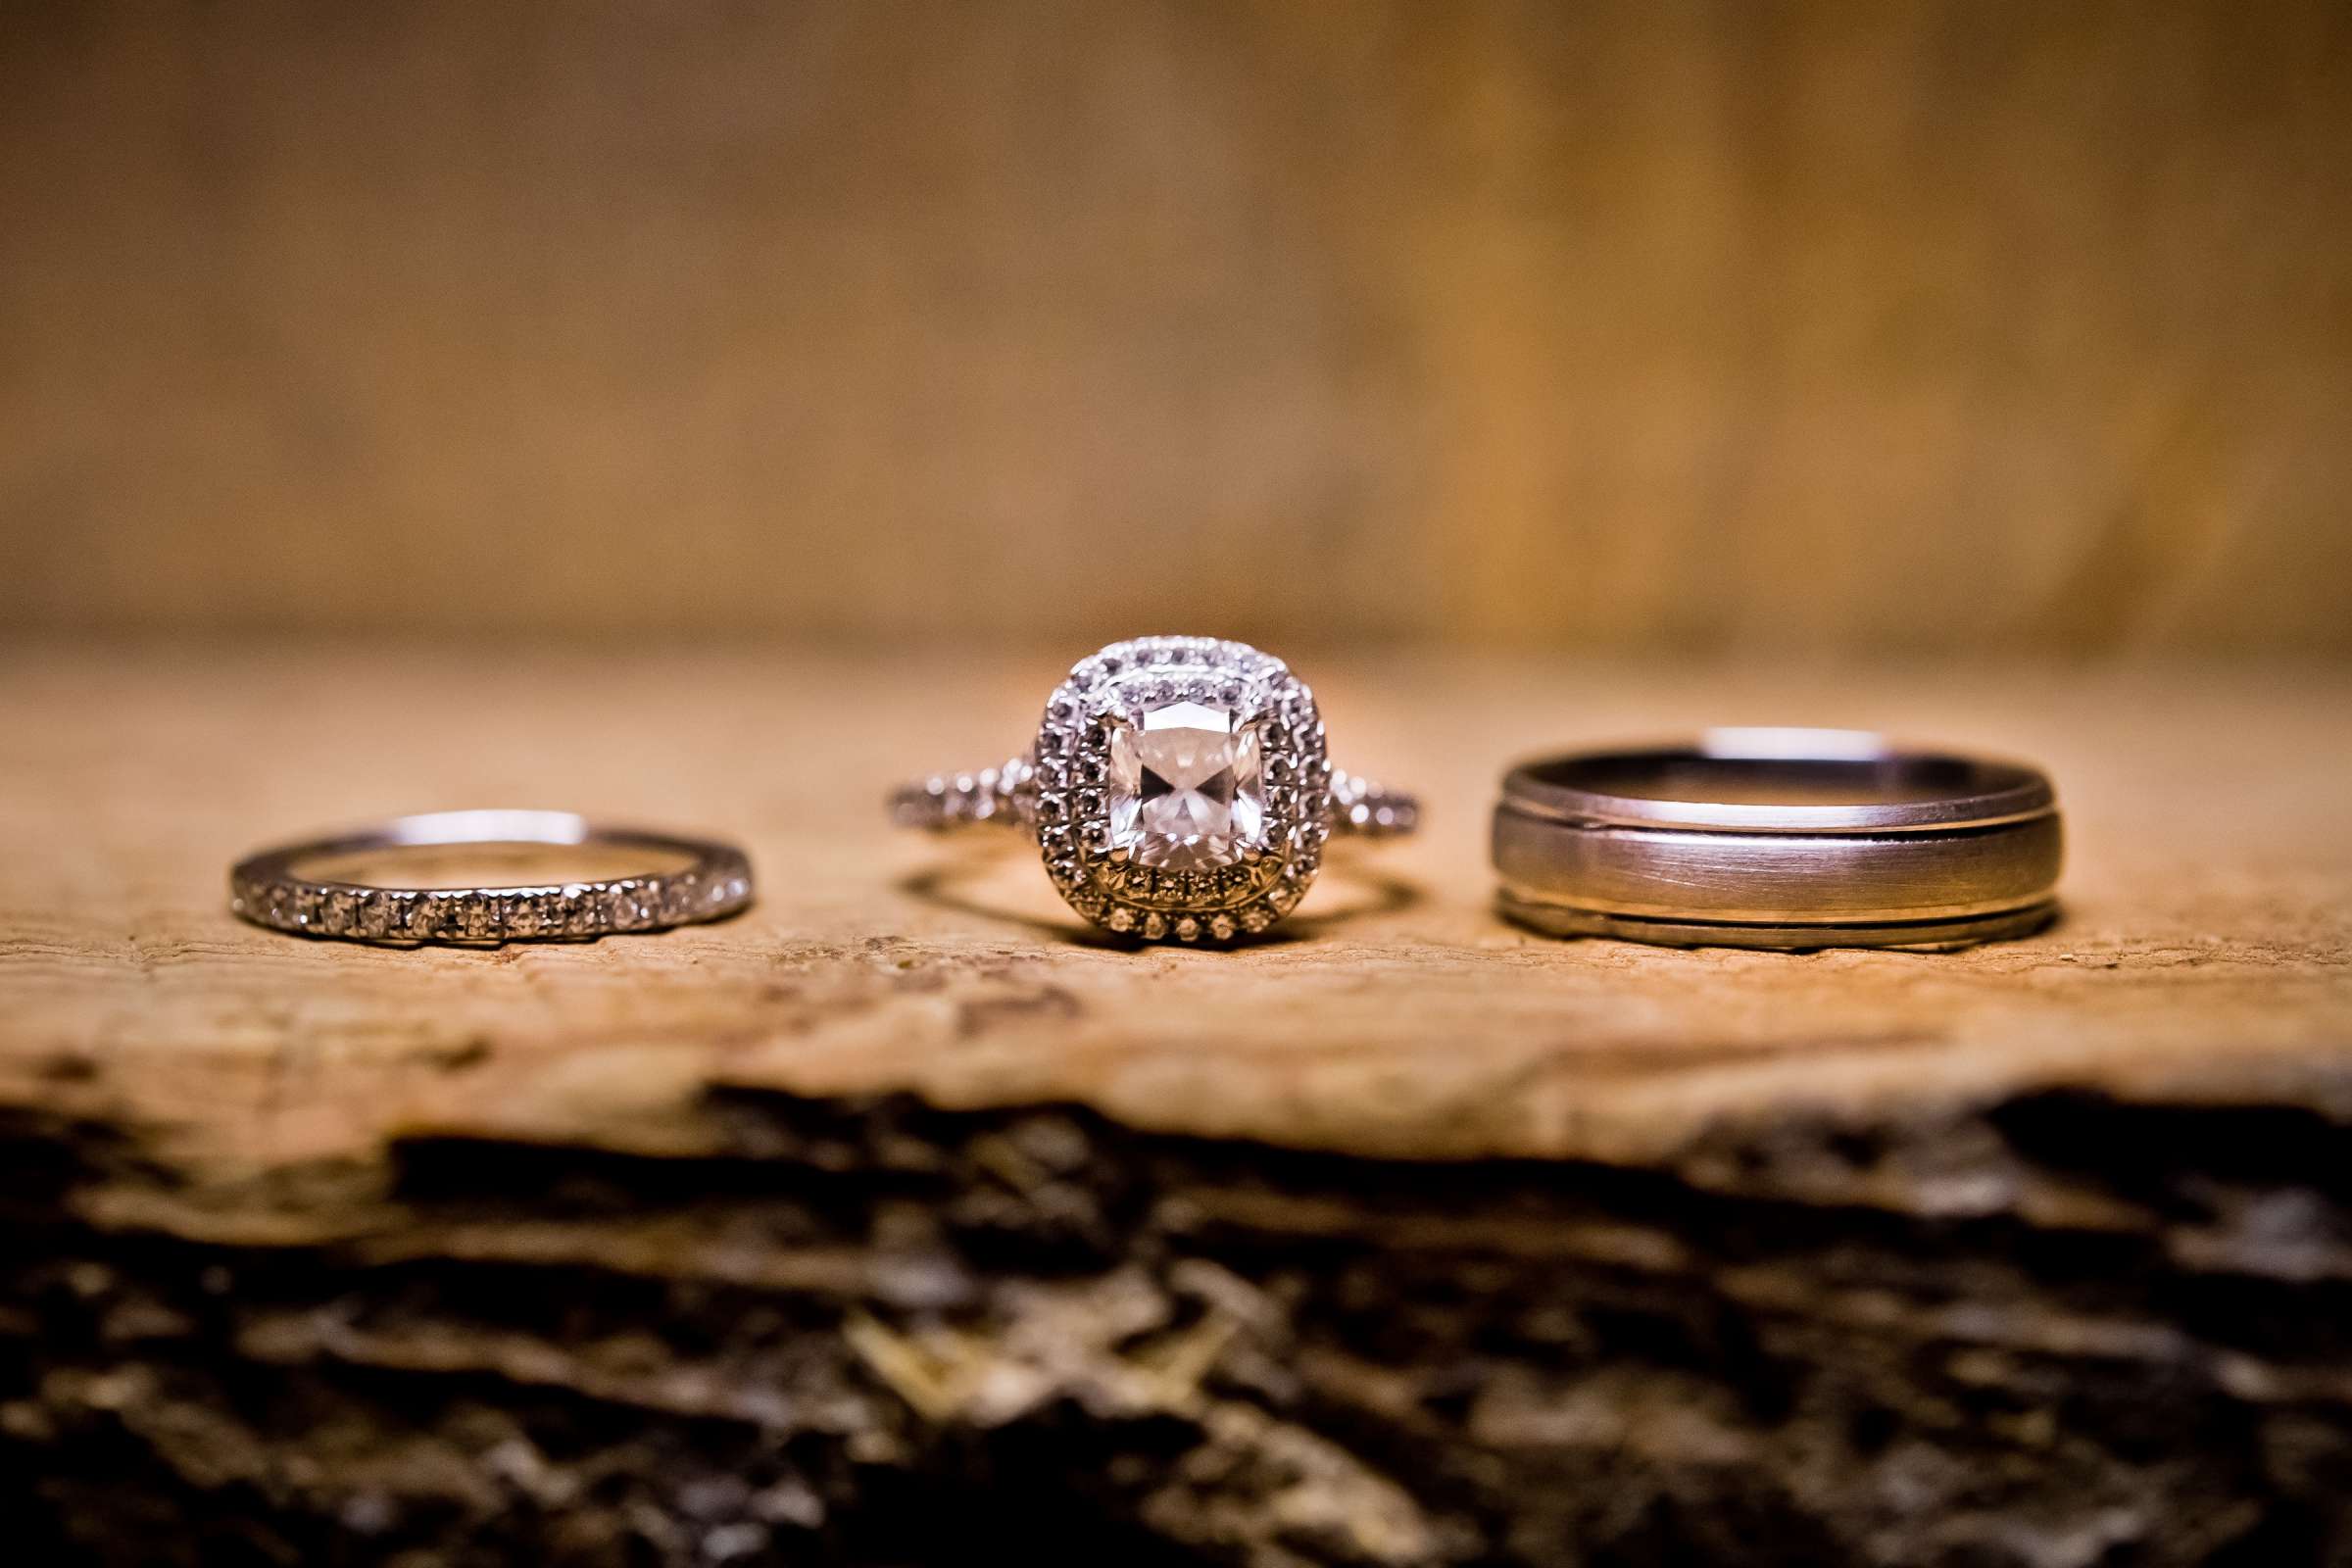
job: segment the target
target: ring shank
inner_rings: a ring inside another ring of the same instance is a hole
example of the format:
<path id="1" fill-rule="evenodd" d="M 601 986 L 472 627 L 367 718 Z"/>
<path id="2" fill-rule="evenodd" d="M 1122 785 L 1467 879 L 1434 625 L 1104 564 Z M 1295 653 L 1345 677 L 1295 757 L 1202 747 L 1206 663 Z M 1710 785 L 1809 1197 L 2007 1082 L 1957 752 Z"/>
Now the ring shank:
<path id="1" fill-rule="evenodd" d="M 1600 826 L 1570 828 L 1502 808 L 1495 816 L 1493 854 L 1506 889 L 1518 898 L 1644 918 L 1765 922 L 1892 922 L 1972 916 L 2011 909 L 2044 899 L 2055 880 L 2062 847 L 2055 815 L 1973 828 L 1902 835 L 1721 833 Z"/>
<path id="2" fill-rule="evenodd" d="M 891 794 L 889 806 L 894 825 L 941 834 L 970 827 L 1011 827 L 1035 831 L 1030 803 L 1034 796 L 1034 766 L 1026 758 L 1014 758 L 1000 765 L 966 773 L 941 774 L 904 784 Z M 1407 835 L 1417 829 L 1419 807 L 1415 796 L 1342 770 L 1333 771 L 1328 820 L 1334 835 L 1376 840 Z"/>
<path id="3" fill-rule="evenodd" d="M 1494 818 L 1492 845 L 1506 914 L 1559 934 L 1606 934 L 1655 942 L 1761 947 L 1948 946 L 2020 934 L 2048 920 L 2063 854 L 2062 826 L 2046 777 L 2017 764 L 1894 749 L 1849 732 L 1770 731 L 1690 746 L 1582 755 L 1538 761 L 1510 773 Z"/>

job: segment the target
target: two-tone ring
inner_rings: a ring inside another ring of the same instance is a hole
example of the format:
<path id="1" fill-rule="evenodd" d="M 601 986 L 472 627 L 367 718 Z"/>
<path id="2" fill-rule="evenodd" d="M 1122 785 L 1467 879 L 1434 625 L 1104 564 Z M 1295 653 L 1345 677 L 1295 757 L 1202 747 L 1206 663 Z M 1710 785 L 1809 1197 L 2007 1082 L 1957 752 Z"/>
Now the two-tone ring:
<path id="1" fill-rule="evenodd" d="M 997 767 L 919 780 L 897 791 L 890 804 L 897 823 L 937 832 L 975 826 L 1009 828 L 1034 839 L 1053 884 L 1073 910 L 1106 931 L 1146 940 L 1220 944 L 1263 932 L 1294 909 L 1313 880 L 1333 833 L 1379 838 L 1410 832 L 1418 820 L 1415 801 L 1330 766 L 1323 720 L 1311 691 L 1282 661 L 1242 643 L 1195 637 L 1153 637 L 1116 643 L 1078 662 L 1049 698 L 1030 750 Z"/>
<path id="2" fill-rule="evenodd" d="M 2032 933 L 2053 918 L 2063 837 L 2055 794 L 2046 776 L 2023 764 L 1892 747 L 1873 734 L 1824 730 L 1714 730 L 1696 745 L 1571 755 L 1524 764 L 1507 775 L 1492 828 L 1502 912 L 1547 934 L 1611 936 L 1660 944 L 1792 949 L 1835 947 L 1950 948 Z"/>

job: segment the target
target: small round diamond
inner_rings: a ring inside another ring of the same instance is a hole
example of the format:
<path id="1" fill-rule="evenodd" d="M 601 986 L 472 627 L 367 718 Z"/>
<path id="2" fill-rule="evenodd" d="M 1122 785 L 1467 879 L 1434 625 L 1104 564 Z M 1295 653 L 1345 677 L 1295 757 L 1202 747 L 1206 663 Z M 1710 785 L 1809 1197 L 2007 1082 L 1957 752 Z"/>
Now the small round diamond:
<path id="1" fill-rule="evenodd" d="M 606 912 L 611 929 L 618 931 L 635 929 L 647 923 L 650 917 L 645 890 L 639 883 L 621 882 L 612 885 L 606 894 Z"/>
<path id="2" fill-rule="evenodd" d="M 570 935 L 583 936 L 597 933 L 602 926 L 603 901 L 592 889 L 574 886 L 566 889 L 564 895 L 564 928 Z"/>

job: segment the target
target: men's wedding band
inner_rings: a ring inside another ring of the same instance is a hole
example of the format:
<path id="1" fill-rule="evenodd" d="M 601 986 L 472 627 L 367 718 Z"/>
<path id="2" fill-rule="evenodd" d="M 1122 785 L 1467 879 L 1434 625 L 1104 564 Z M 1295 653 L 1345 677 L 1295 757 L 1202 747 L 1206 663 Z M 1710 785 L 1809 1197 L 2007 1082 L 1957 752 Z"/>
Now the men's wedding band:
<path id="1" fill-rule="evenodd" d="M 368 943 L 488 945 L 517 940 L 579 940 L 614 933 L 648 931 L 723 917 L 747 906 L 754 896 L 751 865 L 741 851 L 722 843 L 597 824 L 570 813 L 535 810 L 471 810 L 402 817 L 369 829 L 267 850 L 239 861 L 230 872 L 231 911 L 252 922 L 286 932 Z M 641 875 L 511 886 L 417 888 L 303 875 L 316 862 L 391 851 L 490 846 L 543 846 L 619 850 L 665 868 Z"/>
<path id="2" fill-rule="evenodd" d="M 1667 945 L 1792 949 L 1835 947 L 1952 948 L 2032 933 L 2053 918 L 2063 838 L 2054 790 L 2042 772 L 2017 763 L 1891 747 L 1877 736 L 1842 730 L 1712 730 L 1696 745 L 1569 755 L 1531 762 L 1508 773 L 1494 818 L 1492 848 L 1504 914 L 1547 934 L 1607 936 Z"/>

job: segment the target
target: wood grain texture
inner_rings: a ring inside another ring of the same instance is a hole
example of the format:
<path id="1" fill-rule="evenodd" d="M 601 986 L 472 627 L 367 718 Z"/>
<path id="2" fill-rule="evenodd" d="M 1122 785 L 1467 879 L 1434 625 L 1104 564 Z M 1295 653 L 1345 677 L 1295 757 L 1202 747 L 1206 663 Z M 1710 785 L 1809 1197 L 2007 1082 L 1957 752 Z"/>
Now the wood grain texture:
<path id="1" fill-rule="evenodd" d="M 2339 586 L 2351 577 L 2352 21 L 2327 0 L 2104 5 L 1912 4 L 678 6 L 182 4 L 8 7 L 0 52 L 0 624 L 48 628 L 738 633 L 1097 644 L 1148 622 L 1217 625 L 1243 635 L 1742 653 L 1908 649 L 2352 651 Z"/>
<path id="2" fill-rule="evenodd" d="M 951 1106 L 1075 1101 L 1149 1129 L 1417 1155 L 1663 1158 L 1723 1116 L 1773 1115 L 1825 1083 L 1851 1100 L 1987 1094 L 2115 1072 L 2152 1087 L 2298 1061 L 2331 1070 L 2345 1031 L 2352 847 L 2338 769 L 2352 754 L 2352 686 L 2330 674 L 1843 679 L 1817 675 L 1635 676 L 1565 666 L 1423 662 L 1315 669 L 1341 765 L 1427 779 L 1436 826 L 1418 842 L 1326 878 L 1296 940 L 1229 955 L 1090 946 L 1024 855 L 939 859 L 935 842 L 887 829 L 881 794 L 902 776 L 980 761 L 1016 747 L 1060 666 L 1044 662 L 933 671 L 765 654 L 611 661 L 542 656 L 480 670 L 461 657 L 33 654 L 14 661 L 0 723 L 44 741 L 5 764 L 11 1079 L 54 1106 L 59 1061 L 85 1061 L 64 1102 L 156 1130 L 182 1125 L 194 1157 L 267 1164 L 361 1154 L 415 1121 L 558 1114 L 569 1133 L 596 1124 L 608 1091 L 617 1140 L 691 1139 L 691 1098 L 714 1080 L 831 1095 L 905 1089 Z M 1685 732 L 1713 717 L 1844 721 L 2042 760 L 2059 781 L 2070 819 L 2069 918 L 2048 937 L 1947 957 L 1695 954 L 1535 940 L 1494 920 L 1482 839 L 1500 762 L 1534 744 Z M 735 837 L 751 851 L 765 891 L 745 918 L 642 942 L 409 954 L 275 938 L 228 919 L 221 880 L 233 856 L 287 836 L 400 812 L 486 805 L 546 806 Z"/>
<path id="3" fill-rule="evenodd" d="M 2342 1373 L 2352 1157 L 2352 680 L 2300 666 L 2096 673 L 1654 672 L 1529 661 L 1306 662 L 1343 760 L 1429 790 L 1429 834 L 1318 884 L 1289 940 L 1220 955 L 1098 945 L 1021 855 L 975 861 L 883 827 L 880 793 L 901 774 L 1005 752 L 1058 670 L 1051 662 L 899 665 L 760 652 L 618 660 L 520 652 L 489 662 L 440 650 L 122 653 L 56 648 L 11 655 L 1 682 L 0 826 L 0 1524 L 59 1557 L 103 1562 L 937 1562 L 977 1530 L 1025 1530 L 1040 1560 L 1396 1565 L 1637 1563 L 2320 1565 L 2352 1553 L 2352 1386 Z M 1654 736 L 1719 720 L 1853 722 L 2045 761 L 2071 816 L 2066 919 L 2043 938 L 1950 956 L 1675 952 L 1531 938 L 1492 917 L 1481 835 L 1500 760 L 1535 745 Z M 482 952 L 378 951 L 266 934 L 225 913 L 226 861 L 269 839 L 388 812 L 493 803 L 552 805 L 740 836 L 764 887 L 745 917 L 649 938 Z"/>

